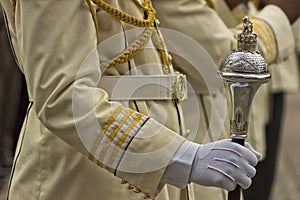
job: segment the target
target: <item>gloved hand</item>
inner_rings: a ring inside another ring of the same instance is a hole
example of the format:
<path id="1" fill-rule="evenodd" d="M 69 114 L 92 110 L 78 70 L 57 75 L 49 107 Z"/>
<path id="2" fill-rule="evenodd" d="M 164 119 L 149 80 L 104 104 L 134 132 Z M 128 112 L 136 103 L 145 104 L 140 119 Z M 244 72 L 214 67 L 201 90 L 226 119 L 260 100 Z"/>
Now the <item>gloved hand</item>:
<path id="1" fill-rule="evenodd" d="M 255 151 L 249 143 L 245 143 L 245 146 L 242 146 L 227 139 L 207 144 L 201 145 L 200 146 L 195 156 L 193 165 L 191 171 L 189 181 L 202 185 L 207 186 L 214 186 L 225 189 L 229 191 L 234 190 L 237 184 L 246 190 L 251 184 L 251 178 L 255 175 L 256 171 L 254 167 L 258 162 L 261 158 L 261 154 Z"/>
<path id="2" fill-rule="evenodd" d="M 245 146 L 242 146 L 227 139 L 201 145 L 186 140 L 176 152 L 162 177 L 161 182 L 170 184 L 183 189 L 190 181 L 200 185 L 209 186 L 214 186 L 230 191 L 234 189 L 238 183 L 244 190 L 251 185 L 251 178 L 255 175 L 256 171 L 254 167 L 261 158 L 261 154 L 255 151 L 249 143 L 245 143 Z"/>

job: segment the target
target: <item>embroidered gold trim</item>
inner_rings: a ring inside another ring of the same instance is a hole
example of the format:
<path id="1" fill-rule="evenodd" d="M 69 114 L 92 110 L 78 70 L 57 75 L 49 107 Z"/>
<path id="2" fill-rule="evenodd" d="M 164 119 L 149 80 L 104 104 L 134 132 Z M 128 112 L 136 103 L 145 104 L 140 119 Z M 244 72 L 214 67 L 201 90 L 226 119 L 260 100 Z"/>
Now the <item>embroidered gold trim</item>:
<path id="1" fill-rule="evenodd" d="M 278 48 L 276 39 L 273 31 L 269 24 L 263 20 L 255 18 L 252 18 L 253 24 L 254 24 L 253 28 L 254 30 L 258 35 L 262 41 L 266 50 L 265 55 L 264 55 L 268 64 L 272 63 L 276 60 L 278 52 Z"/>

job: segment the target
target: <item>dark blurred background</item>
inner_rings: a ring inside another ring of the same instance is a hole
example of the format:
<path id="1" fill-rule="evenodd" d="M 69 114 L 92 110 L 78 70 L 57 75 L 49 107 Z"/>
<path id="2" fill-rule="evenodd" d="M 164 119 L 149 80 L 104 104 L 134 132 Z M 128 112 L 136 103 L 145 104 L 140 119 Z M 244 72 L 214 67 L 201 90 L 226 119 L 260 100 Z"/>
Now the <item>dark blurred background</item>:
<path id="1" fill-rule="evenodd" d="M 17 65 L 12 52 L 8 38 L 6 27 L 5 18 L 2 13 L 2 9 L 0 6 L 0 76 L 0 191 L 5 191 L 7 184 L 8 177 L 10 170 L 12 166 L 13 157 L 13 153 L 15 149 L 19 133 L 21 128 L 22 122 L 26 112 L 26 108 L 28 103 L 28 98 L 24 78 Z M 4 197 L 0 195 L 0 200 L 4 199 Z"/>

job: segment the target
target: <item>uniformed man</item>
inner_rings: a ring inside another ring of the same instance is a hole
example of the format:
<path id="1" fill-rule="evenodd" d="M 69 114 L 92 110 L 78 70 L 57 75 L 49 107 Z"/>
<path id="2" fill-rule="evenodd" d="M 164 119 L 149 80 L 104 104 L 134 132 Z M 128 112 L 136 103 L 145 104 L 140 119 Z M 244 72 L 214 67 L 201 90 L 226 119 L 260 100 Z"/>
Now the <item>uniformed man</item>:
<path id="1" fill-rule="evenodd" d="M 159 193 L 158 199 L 182 199 L 191 197 L 186 186 L 190 182 L 232 190 L 237 183 L 246 189 L 251 183 L 250 179 L 255 173 L 254 166 L 261 156 L 248 145 L 243 147 L 225 140 L 207 145 L 201 145 L 185 140 L 181 135 L 185 130 L 179 100 L 185 96 L 184 86 L 185 82 L 184 76 L 174 72 L 162 39 L 156 27 L 155 10 L 149 0 L 141 1 L 80 1 L 13 1 L 1 0 L 7 16 L 13 45 L 19 65 L 26 78 L 31 104 L 22 130 L 13 168 L 8 199 L 31 199 L 36 197 L 40 199 L 128 199 L 154 198 Z M 109 88 L 113 81 L 124 81 L 128 90 L 135 86 L 142 87 L 141 91 L 133 95 Z M 162 94 L 164 88 L 155 84 L 146 87 L 138 81 L 149 81 L 146 83 L 173 83 L 167 88 L 172 91 Z M 142 28 L 136 37 L 128 31 L 136 27 Z M 144 49 L 146 44 L 156 48 Z M 102 75 L 103 74 L 99 88 L 97 81 Z M 167 182 L 174 187 L 163 187 Z M 113 34 L 120 34 L 110 40 Z M 96 48 L 99 43 L 100 53 Z M 151 66 L 142 67 L 147 64 Z"/>
<path id="2" fill-rule="evenodd" d="M 192 184 L 186 187 L 188 182 L 194 182 L 203 185 L 220 187 L 231 191 L 237 183 L 246 189 L 252 181 L 246 176 L 252 177 L 256 171 L 249 165 L 255 165 L 260 156 L 247 144 L 245 149 L 226 140 L 199 146 L 174 133 L 186 134 L 179 101 L 180 95 L 157 95 L 153 87 L 145 87 L 128 102 L 128 98 L 122 90 L 115 94 L 105 83 L 96 88 L 98 79 L 102 72 L 99 68 L 99 56 L 101 60 L 100 67 L 106 69 L 102 80 L 107 81 L 124 81 L 130 89 L 136 82 L 131 83 L 132 79 L 153 81 L 153 75 L 159 75 L 159 82 L 172 79 L 184 81 L 183 77 L 174 73 L 162 40 L 156 28 L 155 8 L 167 27 L 172 27 L 173 23 L 183 21 L 182 27 L 188 30 L 182 32 L 190 35 L 191 25 L 196 36 L 203 31 L 203 36 L 207 33 L 202 23 L 218 15 L 203 1 L 153 1 L 154 9 L 150 1 L 121 1 L 113 0 L 106 2 L 99 0 L 75 1 L 71 0 L 63 1 L 15 1 L 1 0 L 9 20 L 12 41 L 21 69 L 25 75 L 32 105 L 22 130 L 19 145 L 17 150 L 8 199 L 32 199 L 32 195 L 40 199 L 129 199 L 155 198 L 158 194 L 157 199 L 195 199 Z M 209 37 L 215 37 L 210 46 L 222 45 L 216 49 L 214 60 L 220 60 L 224 52 L 230 49 L 235 35 L 221 22 L 214 25 L 215 31 L 210 31 Z M 127 31 L 137 26 L 142 27 L 142 31 L 135 37 Z M 275 13 L 275 17 L 281 17 L 285 15 L 275 7 L 270 7 Z M 117 176 L 116 178 L 99 167 L 105 168 Z M 93 51 L 97 46 L 97 37 L 101 52 Z M 143 49 L 146 45 L 154 46 L 158 49 Z M 143 67 L 146 63 L 162 63 L 154 65 Z M 185 67 L 178 64 L 178 70 L 185 71 Z M 133 77 L 119 78 L 125 73 Z M 161 187 L 166 183 L 177 186 Z M 113 40 L 108 40 L 116 33 L 117 37 Z M 180 91 L 176 84 L 173 89 Z M 186 17 L 194 21 L 190 24 Z M 241 155 L 246 159 L 236 159 Z M 107 46 L 106 41 L 113 43 Z M 228 161 L 231 156 L 236 157 Z"/>

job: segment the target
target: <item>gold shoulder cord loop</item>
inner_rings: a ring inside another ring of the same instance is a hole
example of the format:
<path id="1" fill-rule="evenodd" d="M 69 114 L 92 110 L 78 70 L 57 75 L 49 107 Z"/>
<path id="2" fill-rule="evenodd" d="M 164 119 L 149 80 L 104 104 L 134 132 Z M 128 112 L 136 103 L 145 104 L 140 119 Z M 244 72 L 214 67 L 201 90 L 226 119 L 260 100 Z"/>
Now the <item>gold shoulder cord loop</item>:
<path id="1" fill-rule="evenodd" d="M 91 0 L 86 0 L 87 3 L 89 7 L 90 12 L 91 12 L 95 27 L 96 31 L 97 42 L 98 40 L 99 42 L 99 37 L 98 39 L 99 33 L 98 35 L 99 31 L 98 22 L 97 18 L 96 13 L 91 2 Z"/>
<path id="2" fill-rule="evenodd" d="M 145 11 L 148 9 L 147 7 L 141 4 L 138 0 L 134 0 L 135 4 L 139 6 L 139 7 Z"/>
<path id="3" fill-rule="evenodd" d="M 205 0 L 208 6 L 213 9 L 216 10 L 216 6 L 214 0 Z"/>
<path id="4" fill-rule="evenodd" d="M 106 62 L 100 64 L 101 69 L 105 69 L 116 65 L 124 63 L 135 57 L 137 55 L 142 51 L 150 40 L 152 38 L 154 44 L 158 49 L 160 53 L 163 65 L 167 67 L 168 66 L 167 57 L 165 49 L 165 45 L 163 40 L 158 34 L 155 28 L 155 18 L 156 12 L 152 5 L 151 0 L 145 0 L 143 5 L 137 0 L 133 0 L 137 6 L 139 6 L 142 10 L 146 12 L 147 19 L 140 19 L 134 16 L 128 14 L 110 5 L 102 0 L 90 0 L 97 6 L 102 9 L 109 14 L 126 23 L 139 27 L 146 27 L 142 34 L 134 41 L 120 54 L 114 58 Z M 164 69 L 165 73 L 169 72 Z"/>
<path id="5" fill-rule="evenodd" d="M 156 13 L 150 1 L 151 0 L 145 0 L 145 4 L 143 7 L 139 2 L 135 1 L 138 5 L 142 6 L 142 8 L 146 11 L 147 15 L 147 19 L 140 19 L 134 16 L 128 14 L 118 9 L 113 7 L 107 3 L 102 0 L 92 0 L 94 4 L 101 8 L 108 13 L 120 20 L 126 23 L 131 24 L 135 26 L 142 27 L 153 27 L 154 25 L 155 15 Z"/>
<path id="6" fill-rule="evenodd" d="M 15 11 L 16 4 L 16 0 L 10 0 L 11 2 L 11 6 L 12 4 L 13 11 Z"/>
<path id="7" fill-rule="evenodd" d="M 120 54 L 111 60 L 100 64 L 101 69 L 103 69 L 103 70 L 109 67 L 115 66 L 115 65 L 124 63 L 135 57 L 137 55 L 143 50 L 149 41 L 152 36 L 153 32 L 154 32 L 152 27 L 147 27 L 141 35 L 133 42 Z"/>

